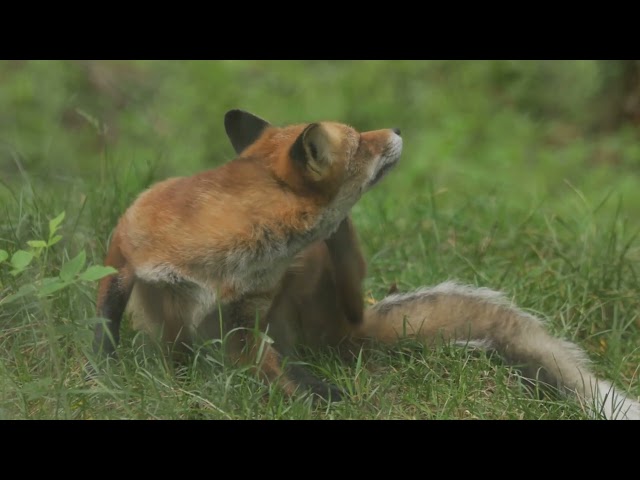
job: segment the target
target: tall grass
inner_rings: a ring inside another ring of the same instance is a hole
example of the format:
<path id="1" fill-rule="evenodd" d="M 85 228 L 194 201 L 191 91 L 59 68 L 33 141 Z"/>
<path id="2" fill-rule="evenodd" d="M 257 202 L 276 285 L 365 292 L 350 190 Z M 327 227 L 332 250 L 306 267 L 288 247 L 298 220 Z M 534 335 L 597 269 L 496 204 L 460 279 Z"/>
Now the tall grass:
<path id="1" fill-rule="evenodd" d="M 96 383 L 85 383 L 83 366 L 88 356 L 95 313 L 95 282 L 83 280 L 80 269 L 63 288 L 47 295 L 29 294 L 6 304 L 3 299 L 29 284 L 42 288 L 44 278 L 61 278 L 61 269 L 85 252 L 86 266 L 101 264 L 113 225 L 137 194 L 156 180 L 220 165 L 234 156 L 221 123 L 226 109 L 243 107 L 279 124 L 326 119 L 344 121 L 362 130 L 397 126 L 402 129 L 406 147 L 400 165 L 352 210 L 369 266 L 365 289 L 368 304 L 380 299 L 394 282 L 402 291 L 451 279 L 505 291 L 517 304 L 546 319 L 551 331 L 586 348 L 597 372 L 639 395 L 640 336 L 638 275 L 640 212 L 638 131 L 629 126 L 602 134 L 591 130 L 592 102 L 601 95 L 601 71 L 595 62 L 6 62 L 0 63 L 0 246 L 10 257 L 0 264 L 0 418 L 363 418 L 587 418 L 578 404 L 560 398 L 532 395 L 519 380 L 518 373 L 492 354 L 447 346 L 428 349 L 409 339 L 393 347 L 374 346 L 349 364 L 330 352 L 308 352 L 304 359 L 315 372 L 349 392 L 347 401 L 329 406 L 314 404 L 304 395 L 289 400 L 245 371 L 228 365 L 215 342 L 198 349 L 190 364 L 177 369 L 125 321 L 119 358 Z M 58 233 L 63 237 L 14 276 L 9 260 L 18 250 L 30 250 L 29 241 L 49 238 L 49 221 L 65 211 Z"/>

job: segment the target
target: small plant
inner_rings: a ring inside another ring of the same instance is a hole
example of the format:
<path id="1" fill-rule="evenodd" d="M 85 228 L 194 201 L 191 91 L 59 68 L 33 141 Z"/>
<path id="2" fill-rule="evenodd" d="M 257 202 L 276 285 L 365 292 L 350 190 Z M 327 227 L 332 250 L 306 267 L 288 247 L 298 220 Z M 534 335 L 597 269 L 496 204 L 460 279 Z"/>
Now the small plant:
<path id="1" fill-rule="evenodd" d="M 44 276 L 44 268 L 49 250 L 63 238 L 58 232 L 65 217 L 65 211 L 49 221 L 49 234 L 47 240 L 31 240 L 27 242 L 29 248 L 25 250 L 19 249 L 10 256 L 7 251 L 0 249 L 0 265 L 11 268 L 9 272 L 13 277 L 18 277 L 31 270 L 35 259 L 42 259 L 40 272 L 36 276 L 35 280 L 24 280 L 16 291 L 0 298 L 0 307 L 28 295 L 34 295 L 39 298 L 45 298 L 58 291 L 82 281 L 96 281 L 108 275 L 117 272 L 112 267 L 93 265 L 82 271 L 86 263 L 86 254 L 84 250 L 80 251 L 76 256 L 62 265 L 57 276 Z M 0 282 L 0 288 L 4 287 Z"/>

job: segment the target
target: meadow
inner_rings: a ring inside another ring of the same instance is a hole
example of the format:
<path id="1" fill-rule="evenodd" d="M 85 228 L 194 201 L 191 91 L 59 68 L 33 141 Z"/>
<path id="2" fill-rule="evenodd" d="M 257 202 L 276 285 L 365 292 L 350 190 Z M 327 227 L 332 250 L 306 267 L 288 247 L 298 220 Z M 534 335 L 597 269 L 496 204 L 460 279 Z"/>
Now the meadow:
<path id="1" fill-rule="evenodd" d="M 545 319 L 550 331 L 583 347 L 595 371 L 635 397 L 640 396 L 640 239 L 640 122 L 619 112 L 631 101 L 621 93 L 619 64 L 594 61 L 1 61 L 0 66 L 0 419 L 588 419 L 578 402 L 551 395 L 531 395 L 515 369 L 494 354 L 444 345 L 431 350 L 410 339 L 391 347 L 375 346 L 351 363 L 341 361 L 333 352 L 308 352 L 304 359 L 315 373 L 349 392 L 346 402 L 316 405 L 304 394 L 289 400 L 242 369 L 228 364 L 215 341 L 198 349 L 190 364 L 176 369 L 125 320 L 118 360 L 93 384 L 84 381 L 83 366 L 90 356 L 97 282 L 112 229 L 125 209 L 143 189 L 168 176 L 187 175 L 230 161 L 235 155 L 222 127 L 225 111 L 240 107 L 279 125 L 324 120 L 346 122 L 361 130 L 400 127 L 405 146 L 400 164 L 355 206 L 352 213 L 368 263 L 366 303 L 381 299 L 394 283 L 401 292 L 449 280 L 501 290 L 520 307 Z"/>

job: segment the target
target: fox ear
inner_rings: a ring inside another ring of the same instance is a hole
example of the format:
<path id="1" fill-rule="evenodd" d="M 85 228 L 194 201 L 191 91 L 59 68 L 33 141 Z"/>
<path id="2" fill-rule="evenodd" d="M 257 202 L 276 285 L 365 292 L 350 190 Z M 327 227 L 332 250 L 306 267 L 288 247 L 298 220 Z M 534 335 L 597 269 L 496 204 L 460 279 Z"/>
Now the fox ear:
<path id="1" fill-rule="evenodd" d="M 268 122 L 250 113 L 239 109 L 229 110 L 225 115 L 224 120 L 225 129 L 235 151 L 239 154 L 256 141 L 265 128 L 271 126 Z"/>
<path id="2" fill-rule="evenodd" d="M 326 172 L 332 163 L 330 143 L 330 139 L 326 130 L 320 123 L 312 123 L 305 128 L 295 141 L 290 151 L 290 155 L 293 161 L 299 163 L 319 177 L 323 177 Z"/>

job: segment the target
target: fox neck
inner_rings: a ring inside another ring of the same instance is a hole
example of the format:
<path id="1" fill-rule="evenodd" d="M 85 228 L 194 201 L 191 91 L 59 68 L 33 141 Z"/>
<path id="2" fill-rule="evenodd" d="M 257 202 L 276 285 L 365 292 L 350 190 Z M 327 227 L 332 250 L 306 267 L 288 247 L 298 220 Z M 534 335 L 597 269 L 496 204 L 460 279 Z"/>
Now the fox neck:
<path id="1" fill-rule="evenodd" d="M 286 224 L 266 221 L 254 228 L 253 241 L 238 247 L 235 251 L 229 252 L 222 262 L 227 274 L 222 277 L 227 279 L 228 291 L 238 295 L 253 291 L 266 291 L 275 289 L 295 256 L 308 246 L 317 241 L 325 239 L 335 232 L 355 201 L 353 203 L 344 201 L 327 205 L 320 208 L 315 207 L 316 214 L 309 213 L 315 210 L 304 208 L 290 212 L 293 221 Z"/>

